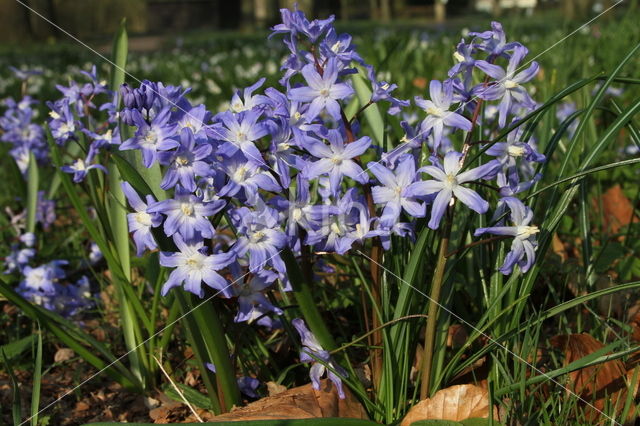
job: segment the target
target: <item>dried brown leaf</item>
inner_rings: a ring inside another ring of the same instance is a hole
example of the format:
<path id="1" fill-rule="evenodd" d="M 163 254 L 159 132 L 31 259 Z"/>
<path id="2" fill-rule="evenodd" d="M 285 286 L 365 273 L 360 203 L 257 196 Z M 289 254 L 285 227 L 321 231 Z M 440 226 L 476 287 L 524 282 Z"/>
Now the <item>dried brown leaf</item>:
<path id="1" fill-rule="evenodd" d="M 566 261 L 568 259 L 568 255 L 565 247 L 563 242 L 560 239 L 557 234 L 558 233 L 554 233 L 552 239 L 552 249 L 555 254 L 559 256 L 562 262 Z"/>
<path id="2" fill-rule="evenodd" d="M 458 348 L 462 347 L 466 343 L 468 339 L 468 333 L 466 329 L 463 325 L 459 324 L 453 324 L 449 326 L 447 340 L 447 347 Z"/>
<path id="3" fill-rule="evenodd" d="M 427 81 L 425 78 L 421 77 L 417 77 L 412 80 L 412 84 L 416 87 L 420 89 L 423 89 L 427 87 Z"/>
<path id="4" fill-rule="evenodd" d="M 268 381 L 270 382 L 266 382 L 266 384 L 269 396 L 273 396 L 281 393 L 286 391 L 287 389 L 286 387 L 282 385 L 272 381 Z"/>
<path id="5" fill-rule="evenodd" d="M 489 415 L 489 402 L 487 390 L 475 385 L 466 384 L 464 385 L 458 385 L 443 389 L 437 392 L 430 398 L 424 400 L 415 405 L 409 412 L 402 421 L 401 426 L 408 426 L 412 423 L 421 420 L 446 420 L 459 421 L 471 418 L 487 418 Z M 497 411 L 494 407 L 494 417 L 498 417 Z"/>
<path id="6" fill-rule="evenodd" d="M 67 361 L 71 359 L 75 356 L 75 352 L 72 349 L 68 348 L 59 348 L 54 355 L 54 362 L 62 362 Z"/>
<path id="7" fill-rule="evenodd" d="M 246 406 L 232 410 L 232 412 L 217 416 L 211 421 L 239 421 L 285 419 L 296 419 L 330 417 L 354 418 L 367 419 L 366 411 L 349 390 L 345 388 L 346 399 L 340 399 L 332 382 L 323 379 L 320 390 L 314 390 L 310 384 L 285 391 L 273 396 L 263 398 Z"/>
<path id="8" fill-rule="evenodd" d="M 569 379 L 568 390 L 578 395 L 584 400 L 596 407 L 594 408 L 585 404 L 585 414 L 589 420 L 594 421 L 599 419 L 607 401 L 621 410 L 624 404 L 616 402 L 626 399 L 626 384 L 625 380 L 627 372 L 624 364 L 620 360 L 616 359 L 601 364 L 580 369 L 569 373 Z M 559 335 L 551 338 L 550 343 L 555 347 L 565 351 L 565 365 L 569 364 L 603 348 L 603 344 L 588 334 L 581 334 Z"/>
<path id="9" fill-rule="evenodd" d="M 626 196 L 622 190 L 621 186 L 617 184 L 605 192 L 602 196 L 602 202 L 603 216 L 605 229 L 606 229 L 615 234 L 620 230 L 620 228 L 638 220 L 638 216 L 634 216 L 634 209 L 632 203 Z"/>
<path id="10" fill-rule="evenodd" d="M 75 408 L 76 411 L 86 411 L 91 407 L 87 403 L 83 401 L 80 401 L 76 403 Z"/>

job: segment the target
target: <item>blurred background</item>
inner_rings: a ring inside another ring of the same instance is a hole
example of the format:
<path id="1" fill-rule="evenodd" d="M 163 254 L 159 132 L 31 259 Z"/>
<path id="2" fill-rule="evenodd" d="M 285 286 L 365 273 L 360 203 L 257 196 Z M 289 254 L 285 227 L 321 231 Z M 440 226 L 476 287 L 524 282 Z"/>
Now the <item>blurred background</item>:
<path id="1" fill-rule="evenodd" d="M 83 39 L 94 40 L 111 36 L 123 16 L 127 18 L 129 32 L 133 34 L 159 36 L 194 30 L 233 30 L 248 32 L 265 29 L 279 21 L 279 8 L 292 8 L 296 0 L 19 0 L 57 25 Z M 561 14 L 565 19 L 580 19 L 603 10 L 614 4 L 617 0 L 325 0 L 297 0 L 298 7 L 310 17 L 325 17 L 333 13 L 339 21 L 373 21 L 381 23 L 429 23 L 440 24 L 475 16 L 531 16 L 543 13 Z M 15 0 L 1 0 L 0 5 L 0 42 L 19 43 L 59 39 L 63 37 L 55 28 Z"/>
<path id="2" fill-rule="evenodd" d="M 213 111 L 226 109 L 233 90 L 253 84 L 262 77 L 266 78 L 265 86 L 278 87 L 281 66 L 288 53 L 280 37 L 267 38 L 269 28 L 280 22 L 279 8 L 293 8 L 296 0 L 0 0 L 0 99 L 7 96 L 20 97 L 24 87 L 18 70 L 37 72 L 29 81 L 27 93 L 40 100 L 56 99 L 61 95 L 55 85 L 69 80 L 84 81 L 81 71 L 89 71 L 95 64 L 100 78 L 108 77 L 113 35 L 124 16 L 129 36 L 129 52 L 127 67 L 131 81 L 147 79 L 190 88 L 193 104 L 204 103 Z M 375 65 L 379 79 L 398 83 L 397 95 L 405 100 L 426 91 L 429 79 L 443 77 L 451 65 L 456 44 L 470 32 L 490 30 L 491 20 L 500 20 L 509 39 L 524 42 L 533 55 L 544 51 L 569 34 L 580 31 L 553 49 L 555 54 L 538 59 L 553 89 L 580 77 L 615 66 L 622 54 L 640 38 L 640 28 L 637 24 L 639 0 L 626 0 L 598 17 L 602 13 L 617 2 L 612 0 L 297 0 L 298 6 L 310 20 L 335 15 L 337 32 L 351 34 L 355 45 L 366 62 Z M 47 20 L 76 37 L 92 49 L 82 45 L 51 24 Z"/>

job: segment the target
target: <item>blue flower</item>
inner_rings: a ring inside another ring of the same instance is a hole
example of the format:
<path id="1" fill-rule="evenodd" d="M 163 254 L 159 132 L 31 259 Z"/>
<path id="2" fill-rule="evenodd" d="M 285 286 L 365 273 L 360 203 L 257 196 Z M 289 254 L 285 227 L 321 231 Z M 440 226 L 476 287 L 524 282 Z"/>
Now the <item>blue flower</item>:
<path id="1" fill-rule="evenodd" d="M 293 12 L 285 8 L 281 9 L 280 8 L 282 23 L 276 25 L 272 28 L 273 32 L 271 36 L 282 33 L 290 35 L 292 42 L 300 33 L 306 37 L 313 43 L 330 27 L 334 20 L 334 16 L 321 20 L 316 19 L 312 21 L 308 20 L 302 11 L 299 11 L 295 4 Z"/>
<path id="2" fill-rule="evenodd" d="M 487 233 L 514 237 L 509 253 L 506 255 L 504 263 L 499 269 L 503 274 L 507 275 L 511 273 L 515 265 L 518 265 L 523 273 L 528 271 L 535 261 L 535 249 L 537 245 L 535 236 L 539 231 L 538 226 L 531 226 L 530 223 L 533 218 L 533 213 L 531 209 L 523 204 L 519 199 L 512 197 L 506 197 L 500 200 L 501 206 L 507 205 L 511 213 L 509 217 L 514 226 L 496 226 L 477 229 L 474 234 L 476 236 Z M 495 216 L 500 216 L 503 210 L 499 207 Z"/>
<path id="3" fill-rule="evenodd" d="M 55 260 L 34 268 L 26 265 L 23 271 L 24 279 L 19 283 L 19 288 L 23 290 L 30 290 L 45 294 L 55 294 L 56 290 L 54 284 L 58 281 L 65 278 L 67 273 L 61 268 L 69 263 L 65 260 Z"/>
<path id="4" fill-rule="evenodd" d="M 253 95 L 254 91 L 262 86 L 265 81 L 265 78 L 261 78 L 254 84 L 243 89 L 243 91 L 237 90 L 232 97 L 231 102 L 230 109 L 235 113 L 251 110 L 257 107 L 270 102 L 269 98 L 263 95 Z"/>
<path id="5" fill-rule="evenodd" d="M 149 206 L 155 203 L 155 198 L 151 195 L 146 195 L 146 203 L 142 201 L 138 194 L 129 183 L 123 181 L 122 188 L 124 193 L 129 203 L 136 212 L 127 214 L 129 232 L 133 232 L 133 238 L 136 246 L 137 256 L 142 256 L 146 248 L 152 250 L 157 248 L 157 244 L 151 232 L 151 227 L 158 227 L 162 222 L 162 216 L 158 213 L 149 213 Z"/>
<path id="6" fill-rule="evenodd" d="M 332 381 L 336 388 L 341 399 L 345 398 L 341 377 L 348 377 L 347 372 L 332 359 L 329 352 L 323 349 L 317 339 L 306 326 L 302 319 L 297 318 L 292 321 L 292 325 L 296 328 L 301 338 L 302 348 L 300 354 L 300 362 L 308 362 L 312 364 L 310 371 L 310 377 L 313 389 L 320 390 L 320 379 L 326 372 L 328 379 Z M 327 364 L 331 369 L 326 368 Z M 336 371 L 335 374 L 332 370 Z"/>
<path id="7" fill-rule="evenodd" d="M 535 170 L 531 163 L 536 162 L 545 162 L 545 156 L 537 152 L 535 148 L 528 142 L 519 140 L 525 130 L 523 125 L 512 131 L 507 135 L 507 141 L 494 143 L 485 153 L 498 158 L 502 165 L 502 169 L 498 174 L 497 178 L 503 194 L 503 188 L 510 195 L 526 190 L 536 181 L 540 179 L 542 175 L 536 175 Z"/>
<path id="8" fill-rule="evenodd" d="M 49 102 L 47 104 L 51 110 L 49 114 L 52 119 L 49 123 L 49 126 L 53 137 L 58 144 L 63 144 L 74 137 L 76 130 L 80 127 L 80 123 L 77 122 L 71 110 L 67 99 L 53 103 Z"/>
<path id="9" fill-rule="evenodd" d="M 332 116 L 335 121 L 340 121 L 341 117 L 341 107 L 337 101 L 348 97 L 352 95 L 353 91 L 352 87 L 345 83 L 337 83 L 338 75 L 338 67 L 336 58 L 329 58 L 321 76 L 314 64 L 308 64 L 303 67 L 301 72 L 309 86 L 303 87 L 293 88 L 289 90 L 289 99 L 301 102 L 311 102 L 306 115 L 309 122 L 319 115 L 325 109 Z"/>
<path id="10" fill-rule="evenodd" d="M 184 240 L 189 242 L 201 237 L 208 238 L 212 238 L 215 231 L 211 223 L 208 218 L 222 209 L 226 204 L 224 200 L 217 200 L 206 203 L 202 202 L 202 198 L 198 197 L 190 192 L 177 185 L 174 198 L 161 201 L 155 203 L 147 209 L 147 213 L 161 213 L 167 216 L 164 225 L 164 231 L 167 236 L 171 236 L 175 234 L 179 233 Z"/>
<path id="11" fill-rule="evenodd" d="M 311 142 L 304 146 L 310 153 L 319 159 L 319 160 L 307 165 L 302 173 L 308 179 L 313 179 L 321 175 L 328 174 L 330 181 L 330 189 L 333 194 L 337 194 L 343 175 L 346 175 L 354 180 L 363 184 L 368 181 L 368 177 L 357 163 L 352 159 L 361 155 L 368 149 L 371 144 L 370 138 L 366 136 L 345 145 L 342 134 L 337 130 L 331 129 L 327 135 L 330 145 L 319 142 Z"/>
<path id="12" fill-rule="evenodd" d="M 407 155 L 401 159 L 395 169 L 395 173 L 377 162 L 370 162 L 368 165 L 369 170 L 373 173 L 383 186 L 373 186 L 372 191 L 373 201 L 377 204 L 384 204 L 384 209 L 380 218 L 381 225 L 387 227 L 393 226 L 399 217 L 403 208 L 410 215 L 414 217 L 421 217 L 425 216 L 425 205 L 415 198 L 406 194 L 412 194 L 413 186 L 417 176 L 415 166 L 415 159 L 412 155 Z"/>
<path id="13" fill-rule="evenodd" d="M 501 24 L 495 21 L 491 23 L 492 29 L 481 33 L 474 32 L 468 33 L 472 36 L 478 37 L 482 41 L 476 45 L 478 48 L 489 53 L 489 58 L 494 59 L 500 56 L 508 57 L 507 51 L 509 51 L 521 45 L 518 42 L 506 43 L 506 36 Z"/>
<path id="14" fill-rule="evenodd" d="M 256 318 L 255 313 L 257 309 L 262 316 L 269 312 L 273 312 L 278 315 L 282 315 L 283 311 L 274 305 L 267 299 L 263 293 L 264 290 L 271 286 L 278 275 L 271 273 L 264 276 L 254 275 L 251 279 L 241 282 L 234 283 L 234 292 L 238 299 L 238 312 L 234 320 L 236 322 L 250 322 Z"/>
<path id="15" fill-rule="evenodd" d="M 453 84 L 452 80 L 447 80 L 443 82 L 436 80 L 432 80 L 430 84 L 430 96 L 431 100 L 425 100 L 419 97 L 415 97 L 416 106 L 417 105 L 427 112 L 427 116 L 423 121 L 421 125 L 421 132 L 425 133 L 432 130 L 433 134 L 434 152 L 438 149 L 442 140 L 444 127 L 448 126 L 461 129 L 466 131 L 470 131 L 472 127 L 471 122 L 460 114 L 450 110 L 453 99 Z"/>
<path id="16" fill-rule="evenodd" d="M 87 174 L 91 169 L 98 169 L 107 174 L 107 169 L 103 166 L 99 164 L 86 165 L 92 160 L 89 156 L 87 159 L 77 158 L 75 162 L 70 165 L 61 166 L 61 170 L 66 173 L 70 173 L 73 174 L 73 181 L 76 183 L 83 181 Z"/>
<path id="17" fill-rule="evenodd" d="M 260 199 L 259 188 L 268 191 L 279 192 L 282 188 L 270 174 L 264 171 L 254 162 L 248 161 L 241 154 L 237 154 L 229 158 L 224 159 L 220 166 L 229 179 L 223 187 L 219 190 L 218 195 L 221 197 L 236 197 L 244 201 L 249 205 L 256 205 Z M 238 193 L 242 190 L 242 194 Z"/>
<path id="18" fill-rule="evenodd" d="M 509 61 L 506 71 L 499 66 L 482 60 L 476 61 L 476 66 L 488 75 L 496 80 L 478 92 L 478 96 L 483 99 L 488 100 L 502 99 L 499 105 L 499 126 L 504 128 L 507 116 L 515 107 L 522 107 L 528 109 L 534 109 L 536 105 L 528 93 L 521 85 L 531 80 L 537 73 L 539 69 L 538 63 L 534 61 L 528 68 L 516 74 L 517 69 L 520 62 L 529 51 L 523 46 L 517 46 Z"/>
<path id="19" fill-rule="evenodd" d="M 227 111 L 217 115 L 225 127 L 221 129 L 219 138 L 225 141 L 218 149 L 218 153 L 230 157 L 239 150 L 243 153 L 248 160 L 257 164 L 264 164 L 264 160 L 261 153 L 256 146 L 255 142 L 267 134 L 268 130 L 262 122 L 257 122 L 261 115 L 254 111 L 247 111 L 237 114 L 233 114 Z"/>
<path id="20" fill-rule="evenodd" d="M 131 117 L 133 122 L 138 128 L 134 136 L 120 144 L 120 150 L 125 150 L 138 149 L 142 152 L 143 163 L 145 167 L 149 168 L 158 160 L 158 151 L 166 151 L 177 147 L 179 143 L 176 139 L 176 125 L 169 122 L 171 113 L 171 108 L 164 108 L 149 124 L 138 110 L 131 110 Z"/>
<path id="21" fill-rule="evenodd" d="M 281 250 L 287 243 L 287 237 L 281 229 L 278 214 L 276 210 L 260 203 L 256 211 L 243 207 L 234 211 L 233 216 L 237 227 L 238 238 L 232 249 L 240 258 L 249 253 L 249 271 L 254 272 L 264 269 L 266 265 L 273 265 L 276 270 L 286 272 L 286 267 L 279 254 Z"/>
<path id="22" fill-rule="evenodd" d="M 307 244 L 312 245 L 317 245 L 320 250 L 327 251 L 334 251 L 339 254 L 344 254 L 351 248 L 354 242 L 363 240 L 378 235 L 377 231 L 370 231 L 370 225 L 371 219 L 369 218 L 368 209 L 363 199 L 357 193 L 356 188 L 350 188 L 332 209 L 327 211 L 323 216 L 321 225 L 315 230 L 309 233 L 308 237 Z"/>
<path id="23" fill-rule="evenodd" d="M 208 255 L 204 253 L 204 243 L 200 241 L 187 244 L 180 235 L 175 235 L 174 240 L 180 252 L 173 253 L 165 252 L 160 252 L 160 265 L 167 267 L 176 268 L 171 273 L 162 288 L 162 295 L 165 296 L 171 288 L 183 285 L 186 290 L 200 297 L 204 297 L 203 282 L 212 288 L 219 291 L 227 298 L 231 295 L 230 287 L 225 279 L 216 272 L 222 269 L 235 260 L 235 254 L 231 252 Z"/>
<path id="24" fill-rule="evenodd" d="M 485 213 L 490 205 L 474 191 L 461 185 L 474 180 L 489 177 L 494 177 L 501 164 L 495 159 L 481 166 L 460 173 L 461 166 L 460 161 L 462 154 L 455 151 L 450 151 L 445 156 L 443 166 L 435 165 L 422 167 L 419 171 L 430 175 L 436 179 L 419 182 L 413 185 L 411 191 L 407 191 L 407 196 L 423 196 L 437 193 L 432 207 L 430 220 L 428 226 L 432 229 L 437 229 L 445 211 L 454 196 L 470 208 L 478 213 Z"/>
<path id="25" fill-rule="evenodd" d="M 397 88 L 397 84 L 390 84 L 385 81 L 377 81 L 374 69 L 372 66 L 367 66 L 367 76 L 372 85 L 372 91 L 371 102 L 378 102 L 382 100 L 388 101 L 392 105 L 388 112 L 389 114 L 394 115 L 398 114 L 402 108 L 408 107 L 411 103 L 407 100 L 401 100 L 396 98 L 391 95 L 391 92 Z"/>
<path id="26" fill-rule="evenodd" d="M 11 244 L 11 252 L 4 258 L 4 262 L 5 266 L 4 274 L 9 274 L 15 272 L 22 272 L 36 253 L 35 249 L 31 248 L 20 248 L 20 244 Z"/>
<path id="27" fill-rule="evenodd" d="M 160 187 L 166 190 L 175 186 L 178 182 L 188 191 L 193 192 L 196 188 L 195 176 L 207 177 L 211 170 L 210 165 L 205 160 L 210 154 L 213 148 L 208 144 L 201 144 L 197 146 L 194 137 L 194 132 L 188 127 L 184 127 L 180 133 L 180 145 L 176 151 L 163 151 L 158 154 L 160 164 L 169 164 L 161 183 Z"/>

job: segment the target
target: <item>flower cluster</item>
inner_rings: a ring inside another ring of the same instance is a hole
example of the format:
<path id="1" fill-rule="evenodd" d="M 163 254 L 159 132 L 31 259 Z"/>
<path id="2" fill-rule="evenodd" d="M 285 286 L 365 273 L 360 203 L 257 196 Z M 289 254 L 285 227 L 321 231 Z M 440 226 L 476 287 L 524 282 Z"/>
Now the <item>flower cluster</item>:
<path id="1" fill-rule="evenodd" d="M 63 267 L 69 265 L 67 260 L 54 260 L 34 267 L 30 266 L 36 254 L 36 236 L 32 233 L 23 233 L 19 239 L 19 243 L 12 244 L 10 253 L 5 259 L 5 274 L 17 273 L 22 277 L 16 291 L 26 299 L 47 309 L 56 312 L 65 317 L 72 317 L 81 311 L 94 306 L 94 297 L 88 277 L 83 275 L 74 282 L 70 282 Z"/>
<path id="2" fill-rule="evenodd" d="M 108 90 L 105 82 L 98 79 L 95 65 L 90 72 L 81 71 L 82 75 L 89 81 L 83 84 L 71 80 L 68 86 L 56 85 L 56 87 L 63 95 L 60 99 L 48 103 L 50 119 L 48 123 L 52 136 L 58 145 L 64 145 L 72 141 L 89 140 L 88 148 L 84 157 L 75 158 L 72 163 L 62 167 L 62 171 L 73 175 L 74 182 L 82 182 L 91 169 L 99 169 L 106 173 L 106 168 L 94 162 L 101 150 L 113 144 L 120 144 L 115 94 Z M 104 122 L 100 122 L 92 112 L 97 109 L 107 112 L 109 118 Z M 94 102 L 102 95 L 107 97 L 107 102 L 100 104 L 99 109 Z"/>
<path id="3" fill-rule="evenodd" d="M 22 173 L 26 173 L 29 163 L 30 154 L 33 153 L 35 159 L 39 162 L 44 161 L 48 155 L 48 149 L 43 128 L 34 122 L 37 117 L 37 110 L 31 108 L 38 102 L 31 97 L 27 95 L 17 102 L 12 98 L 5 99 L 3 103 L 6 108 L 4 115 L 0 117 L 0 141 L 11 144 L 12 147 L 8 153 L 13 157 Z"/>
<path id="4" fill-rule="evenodd" d="M 237 322 L 255 322 L 267 327 L 278 326 L 277 316 L 283 313 L 266 293 L 277 281 L 285 291 L 290 289 L 282 250 L 289 250 L 299 257 L 304 251 L 344 253 L 371 240 L 389 250 L 395 237 L 413 238 L 421 217 L 433 230 L 441 227 L 447 209 L 457 201 L 480 215 L 489 211 L 492 199 L 498 199 L 492 226 L 476 230 L 476 235 L 490 233 L 515 237 L 501 271 L 508 275 L 517 264 L 525 272 L 534 263 L 536 226 L 530 225 L 532 213 L 516 196 L 539 180 L 535 164 L 545 160 L 517 120 L 536 106 L 524 85 L 536 75 L 538 64 L 523 62 L 528 50 L 519 43 L 507 43 L 501 25 L 493 22 L 491 31 L 470 34 L 471 40 L 462 40 L 454 54 L 456 62 L 445 81 L 432 80 L 428 98 L 416 97 L 413 102 L 422 115 L 416 124 L 400 123 L 406 134 L 395 149 L 386 152 L 363 132 L 358 113 L 375 103 L 387 114 L 402 116 L 411 111 L 411 103 L 391 95 L 397 86 L 377 79 L 375 70 L 358 55 L 349 35 L 336 33 L 332 19 L 309 21 L 302 12 L 283 9 L 281 24 L 275 26 L 273 35 L 282 35 L 289 53 L 282 67 L 284 71 L 279 87 L 264 87 L 264 78 L 233 94 L 228 110 L 213 114 L 203 104 L 195 105 L 188 100 L 188 89 L 145 81 L 138 87 L 121 86 L 122 110 L 93 73 L 87 73 L 91 83 L 58 88 L 65 96 L 52 105 L 50 126 L 57 143 L 64 144 L 82 132 L 91 139 L 87 157 L 63 168 L 79 182 L 90 168 L 102 167 L 91 163 L 102 147 L 118 144 L 121 151 L 139 150 L 144 167 L 159 167 L 162 172 L 160 187 L 168 197 L 161 200 L 139 193 L 128 183 L 123 183 L 123 190 L 132 210 L 128 218 L 138 256 L 158 248 L 158 232 L 173 240 L 175 250 L 160 252 L 160 265 L 173 269 L 161 290 L 164 295 L 177 286 L 204 298 L 209 287 L 218 296 L 238 299 Z M 487 141 L 473 141 L 479 123 L 489 139 L 510 126 L 506 139 L 488 146 L 482 162 L 471 168 L 465 162 L 472 147 Z M 371 97 L 354 116 L 347 116 L 346 107 L 356 95 L 351 83 L 354 73 L 371 84 Z M 105 92 L 110 101 L 99 108 L 109 112 L 106 124 L 92 123 L 93 98 Z M 330 362 L 302 323 L 297 325 L 305 347 L 323 361 Z M 322 373 L 318 363 L 311 368 L 314 384 Z M 503 223 L 508 208 L 513 227 Z M 121 144 L 117 121 L 125 125 Z M 489 197 L 486 188 L 494 189 L 497 197 Z"/>

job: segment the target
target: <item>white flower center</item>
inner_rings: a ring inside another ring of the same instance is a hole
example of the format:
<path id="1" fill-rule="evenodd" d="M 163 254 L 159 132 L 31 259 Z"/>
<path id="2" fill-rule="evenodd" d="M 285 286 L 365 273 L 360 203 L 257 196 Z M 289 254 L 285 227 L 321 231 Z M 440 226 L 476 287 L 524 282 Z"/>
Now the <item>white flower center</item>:
<path id="1" fill-rule="evenodd" d="M 258 231 L 251 234 L 250 239 L 251 243 L 258 243 L 262 241 L 266 236 L 266 234 L 262 231 Z"/>
<path id="2" fill-rule="evenodd" d="M 390 86 L 390 84 L 386 82 L 385 82 L 380 86 L 382 90 L 387 90 Z"/>
<path id="3" fill-rule="evenodd" d="M 335 53 L 337 53 L 339 51 L 341 43 L 339 42 L 341 41 L 338 41 L 332 45 L 331 50 Z"/>
<path id="4" fill-rule="evenodd" d="M 152 145 L 156 144 L 157 140 L 157 135 L 155 131 L 151 130 L 150 130 L 148 131 L 147 131 L 143 138 L 143 142 L 148 145 Z"/>
<path id="5" fill-rule="evenodd" d="M 427 108 L 426 113 L 432 115 L 439 117 L 441 117 L 444 115 L 445 111 L 444 112 L 441 108 L 434 106 Z"/>
<path id="6" fill-rule="evenodd" d="M 290 144 L 285 142 L 284 142 L 277 144 L 277 151 L 279 151 L 279 152 L 288 150 L 290 148 Z"/>
<path id="7" fill-rule="evenodd" d="M 505 88 L 508 89 L 512 89 L 518 87 L 519 85 L 518 83 L 512 80 L 506 80 L 504 84 Z"/>
<path id="8" fill-rule="evenodd" d="M 524 239 L 526 239 L 533 235 L 541 231 L 539 229 L 537 226 L 518 226 L 517 229 L 517 238 Z"/>
<path id="9" fill-rule="evenodd" d="M 518 146 L 509 146 L 507 150 L 508 154 L 513 157 L 520 157 L 524 155 L 525 151 L 524 147 Z"/>
<path id="10" fill-rule="evenodd" d="M 332 162 L 336 165 L 341 165 L 343 160 L 341 156 L 339 155 L 334 155 L 331 159 Z"/>
<path id="11" fill-rule="evenodd" d="M 243 142 L 247 140 L 247 136 L 244 132 L 240 131 L 239 130 L 236 134 L 236 138 L 238 142 Z"/>
<path id="12" fill-rule="evenodd" d="M 145 212 L 139 212 L 135 214 L 135 220 L 142 225 L 147 226 L 152 226 L 151 215 Z"/>
<path id="13" fill-rule="evenodd" d="M 444 184 L 448 189 L 452 189 L 458 186 L 456 175 L 452 174 L 447 174 Z"/>
<path id="14" fill-rule="evenodd" d="M 246 177 L 247 171 L 246 167 L 242 166 L 235 170 L 233 174 L 232 179 L 236 182 L 240 183 L 244 181 Z"/>
<path id="15" fill-rule="evenodd" d="M 188 267 L 193 270 L 200 270 L 203 268 L 203 264 L 202 260 L 203 256 L 198 253 L 186 259 L 185 264 Z"/>
<path id="16" fill-rule="evenodd" d="M 65 133 L 70 133 L 74 132 L 75 128 L 74 124 L 64 123 L 60 125 L 59 129 L 60 133 L 64 134 Z"/>
<path id="17" fill-rule="evenodd" d="M 180 206 L 180 208 L 183 214 L 187 216 L 192 216 L 194 212 L 194 206 L 190 203 L 182 203 Z"/>
<path id="18" fill-rule="evenodd" d="M 175 161 L 178 166 L 186 166 L 189 164 L 189 160 L 187 157 L 183 156 L 178 156 Z"/>
<path id="19" fill-rule="evenodd" d="M 79 171 L 83 171 L 86 170 L 86 166 L 83 160 L 81 159 L 77 159 L 74 163 L 73 168 Z"/>
<path id="20" fill-rule="evenodd" d="M 458 62 L 464 62 L 465 59 L 463 55 L 457 51 L 456 50 L 453 54 L 454 59 Z"/>
<path id="21" fill-rule="evenodd" d="M 237 113 L 241 112 L 246 109 L 244 107 L 244 106 L 241 102 L 237 102 L 232 105 L 232 110 Z"/>
<path id="22" fill-rule="evenodd" d="M 292 216 L 295 222 L 299 222 L 301 219 L 303 215 L 302 209 L 300 208 L 294 208 L 292 214 Z"/>
<path id="23" fill-rule="evenodd" d="M 61 117 L 58 113 L 54 111 L 50 111 L 49 114 L 49 115 L 51 118 L 56 120 L 61 118 Z"/>
<path id="24" fill-rule="evenodd" d="M 324 97 L 328 97 L 330 93 L 329 89 L 328 88 L 324 88 L 320 90 L 320 95 Z"/>
<path id="25" fill-rule="evenodd" d="M 340 235 L 342 232 L 339 225 L 335 222 L 330 225 L 330 227 L 331 231 L 336 234 Z"/>

